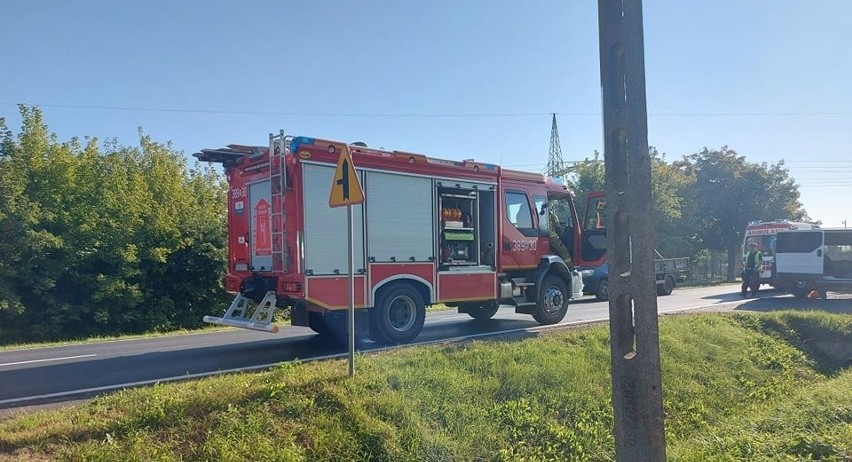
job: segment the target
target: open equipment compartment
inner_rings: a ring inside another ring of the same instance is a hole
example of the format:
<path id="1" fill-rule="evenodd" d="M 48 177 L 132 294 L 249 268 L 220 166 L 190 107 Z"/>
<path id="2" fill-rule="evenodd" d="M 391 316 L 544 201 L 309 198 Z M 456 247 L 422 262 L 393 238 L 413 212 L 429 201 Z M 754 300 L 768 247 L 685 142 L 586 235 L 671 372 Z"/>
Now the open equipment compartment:
<path id="1" fill-rule="evenodd" d="M 480 185 L 463 185 L 457 184 L 453 187 L 442 186 L 438 183 L 437 191 L 439 220 L 439 270 L 452 270 L 461 271 L 465 268 L 472 270 L 485 269 L 480 267 L 486 266 L 491 270 L 495 262 L 493 252 L 495 231 L 493 210 L 494 190 L 483 190 Z"/>

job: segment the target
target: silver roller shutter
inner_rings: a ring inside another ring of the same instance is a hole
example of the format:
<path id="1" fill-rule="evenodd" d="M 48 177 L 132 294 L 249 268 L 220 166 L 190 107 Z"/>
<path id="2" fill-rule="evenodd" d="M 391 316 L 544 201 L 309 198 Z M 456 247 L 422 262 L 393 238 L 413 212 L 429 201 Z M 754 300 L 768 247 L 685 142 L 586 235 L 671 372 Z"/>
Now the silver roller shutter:
<path id="1" fill-rule="evenodd" d="M 303 186 L 305 231 L 304 235 L 305 255 L 305 271 L 312 271 L 314 275 L 327 274 L 348 274 L 347 207 L 330 208 L 328 203 L 335 170 L 334 166 L 303 164 Z M 354 246 L 353 267 L 357 275 L 358 270 L 365 268 L 363 246 L 363 205 L 352 205 L 354 232 L 353 236 Z"/>
<path id="2" fill-rule="evenodd" d="M 365 192 L 367 209 L 368 249 L 367 254 L 378 262 L 388 262 L 395 258 L 397 262 L 427 261 L 434 256 L 434 218 L 432 180 L 428 178 L 396 174 L 368 171 L 366 175 Z"/>

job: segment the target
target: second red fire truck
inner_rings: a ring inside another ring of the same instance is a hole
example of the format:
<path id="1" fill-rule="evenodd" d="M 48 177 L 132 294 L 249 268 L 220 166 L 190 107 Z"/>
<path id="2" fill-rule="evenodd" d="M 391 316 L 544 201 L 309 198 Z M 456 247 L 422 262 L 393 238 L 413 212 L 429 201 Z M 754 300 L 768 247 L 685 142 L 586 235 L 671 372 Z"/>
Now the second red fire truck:
<path id="1" fill-rule="evenodd" d="M 228 182 L 228 270 L 225 280 L 226 290 L 237 296 L 221 317 L 205 316 L 206 322 L 274 332 L 273 315 L 277 308 L 290 308 L 292 325 L 305 326 L 325 335 L 345 331 L 349 295 L 347 209 L 329 207 L 329 193 L 337 175 L 336 165 L 342 149 L 349 152 L 366 201 L 353 207 L 354 298 L 357 333 L 383 343 L 410 343 L 423 329 L 426 305 L 443 303 L 477 319 L 491 318 L 501 305 L 513 305 L 516 312 L 530 314 L 541 324 L 556 324 L 564 318 L 570 298 L 582 296 L 582 280 L 574 266 L 598 266 L 606 253 L 595 253 L 596 260 L 583 260 L 583 239 L 572 194 L 563 184 L 540 174 L 521 172 L 471 160 L 449 161 L 401 151 L 392 152 L 315 138 L 286 136 L 283 132 L 269 137 L 269 147 L 236 145 L 194 153 L 199 160 L 223 164 Z"/>

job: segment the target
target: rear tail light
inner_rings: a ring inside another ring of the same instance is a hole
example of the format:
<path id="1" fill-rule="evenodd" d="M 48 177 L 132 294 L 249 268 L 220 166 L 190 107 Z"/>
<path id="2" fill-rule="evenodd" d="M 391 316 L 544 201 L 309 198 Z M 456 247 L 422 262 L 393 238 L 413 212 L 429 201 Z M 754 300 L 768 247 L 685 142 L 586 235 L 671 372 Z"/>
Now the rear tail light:
<path id="1" fill-rule="evenodd" d="M 293 282 L 283 283 L 283 290 L 286 292 L 301 292 L 302 290 L 302 283 Z"/>

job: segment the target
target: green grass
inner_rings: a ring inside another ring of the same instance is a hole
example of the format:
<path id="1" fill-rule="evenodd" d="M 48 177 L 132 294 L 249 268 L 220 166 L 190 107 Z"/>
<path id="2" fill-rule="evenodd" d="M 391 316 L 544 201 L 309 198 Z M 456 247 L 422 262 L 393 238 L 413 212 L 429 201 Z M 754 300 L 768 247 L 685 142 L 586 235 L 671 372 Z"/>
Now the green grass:
<path id="1" fill-rule="evenodd" d="M 484 340 L 465 344 L 410 348 L 357 357 L 355 378 L 347 378 L 345 360 L 283 365 L 269 372 L 240 374 L 118 392 L 73 408 L 23 415 L 0 422 L 0 460 L 169 461 L 173 460 L 284 461 L 608 461 L 614 458 L 607 326 L 598 325 L 515 340 Z M 843 345 L 852 352 L 852 316 L 818 313 L 784 312 L 775 314 L 719 313 L 661 317 L 660 326 L 668 460 L 705 461 L 852 460 L 852 375 L 847 356 L 827 354 L 820 345 Z"/>

